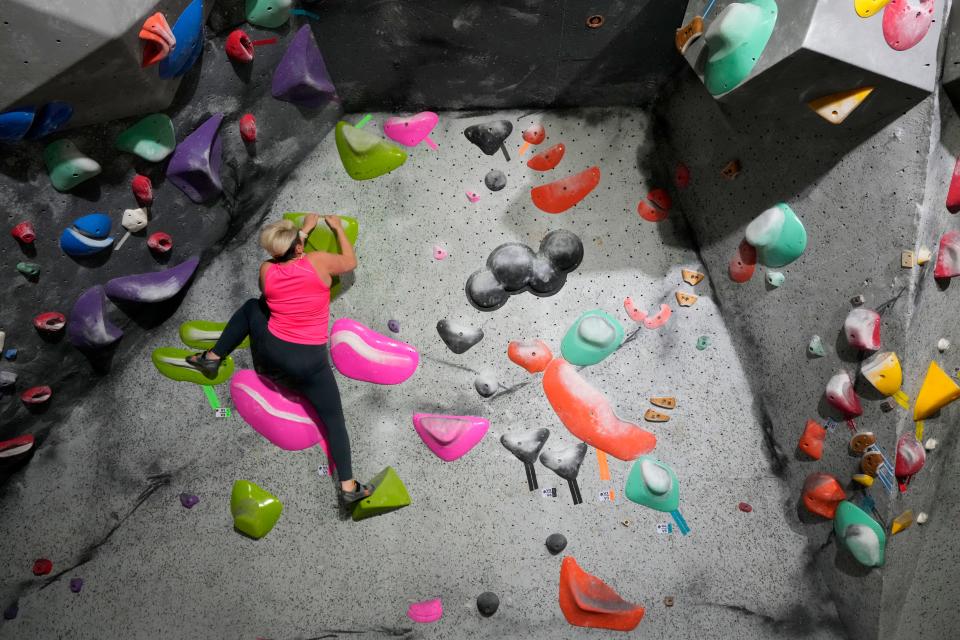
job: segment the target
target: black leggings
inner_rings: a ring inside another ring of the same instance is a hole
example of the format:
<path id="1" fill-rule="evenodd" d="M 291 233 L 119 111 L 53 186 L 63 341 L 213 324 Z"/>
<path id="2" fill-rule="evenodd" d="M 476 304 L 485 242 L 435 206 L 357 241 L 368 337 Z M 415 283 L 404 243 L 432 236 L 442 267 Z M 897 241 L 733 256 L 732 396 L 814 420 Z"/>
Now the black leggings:
<path id="1" fill-rule="evenodd" d="M 353 478 L 349 437 L 346 428 L 338 387 L 329 363 L 327 345 L 307 345 L 288 342 L 275 337 L 267 328 L 269 312 L 264 299 L 251 299 L 246 301 L 232 316 L 212 351 L 222 358 L 228 356 L 249 334 L 255 370 L 281 385 L 299 391 L 308 399 L 326 426 L 327 443 L 340 480 L 344 481 Z"/>

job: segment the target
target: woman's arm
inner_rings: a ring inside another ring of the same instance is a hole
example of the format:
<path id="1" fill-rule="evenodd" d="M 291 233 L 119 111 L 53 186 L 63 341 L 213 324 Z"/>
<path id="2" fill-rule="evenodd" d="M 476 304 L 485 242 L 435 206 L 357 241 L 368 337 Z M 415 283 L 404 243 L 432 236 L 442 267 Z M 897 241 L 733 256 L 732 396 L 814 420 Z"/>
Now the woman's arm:
<path id="1" fill-rule="evenodd" d="M 313 263 L 321 269 L 331 275 L 339 275 L 351 271 L 356 268 L 357 262 L 354 249 L 342 226 L 342 222 L 338 216 L 334 215 L 324 216 L 324 220 L 335 234 L 341 251 L 340 254 L 321 252 L 311 252 L 307 254 Z"/>

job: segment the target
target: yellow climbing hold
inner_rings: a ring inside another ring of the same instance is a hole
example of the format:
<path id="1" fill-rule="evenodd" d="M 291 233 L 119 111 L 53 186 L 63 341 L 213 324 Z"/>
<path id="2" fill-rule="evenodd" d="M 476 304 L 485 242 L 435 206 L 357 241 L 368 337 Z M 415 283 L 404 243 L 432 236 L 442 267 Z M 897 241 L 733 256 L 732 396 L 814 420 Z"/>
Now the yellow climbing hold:
<path id="1" fill-rule="evenodd" d="M 862 18 L 868 18 L 880 12 L 881 9 L 891 1 L 889 0 L 854 0 L 855 9 L 858 15 Z"/>
<path id="2" fill-rule="evenodd" d="M 858 89 L 831 94 L 808 102 L 808 107 L 830 123 L 837 125 L 842 123 L 870 94 L 875 87 L 863 87 Z"/>
<path id="3" fill-rule="evenodd" d="M 914 421 L 921 421 L 931 416 L 947 405 L 960 397 L 960 387 L 935 361 L 931 361 L 924 380 L 916 399 L 913 417 Z"/>
<path id="4" fill-rule="evenodd" d="M 865 487 L 869 487 L 873 485 L 874 480 L 872 476 L 865 474 L 859 473 L 853 475 L 853 480 L 859 484 Z"/>
<path id="5" fill-rule="evenodd" d="M 902 383 L 902 368 L 897 355 L 893 352 L 879 352 L 869 358 L 862 364 L 861 371 L 862 375 L 882 394 L 889 397 L 895 394 L 900 390 Z"/>
<path id="6" fill-rule="evenodd" d="M 893 519 L 891 526 L 891 534 L 894 535 L 910 527 L 914 521 L 914 515 L 912 511 L 908 509 Z"/>

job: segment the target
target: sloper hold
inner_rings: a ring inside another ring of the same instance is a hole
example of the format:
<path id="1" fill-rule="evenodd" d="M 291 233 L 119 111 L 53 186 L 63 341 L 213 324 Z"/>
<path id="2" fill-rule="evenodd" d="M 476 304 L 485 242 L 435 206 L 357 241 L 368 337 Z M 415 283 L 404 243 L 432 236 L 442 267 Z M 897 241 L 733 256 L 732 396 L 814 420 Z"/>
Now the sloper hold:
<path id="1" fill-rule="evenodd" d="M 409 604 L 406 616 L 415 622 L 422 623 L 431 623 L 437 621 L 442 617 L 443 611 L 442 602 L 440 598 Z"/>
<path id="2" fill-rule="evenodd" d="M 900 391 L 903 379 L 901 364 L 895 352 L 878 352 L 863 362 L 861 366 L 861 372 L 864 378 L 869 382 L 882 394 L 889 397 Z"/>
<path id="3" fill-rule="evenodd" d="M 748 225 L 745 232 L 746 241 L 756 249 L 759 262 L 769 267 L 782 267 L 795 261 L 803 252 L 807 245 L 807 235 L 803 224 L 790 207 L 784 203 L 779 203 L 761 214 Z"/>
<path id="4" fill-rule="evenodd" d="M 571 625 L 590 628 L 600 628 L 618 631 L 630 631 L 637 627 L 646 612 L 642 606 L 627 602 L 614 590 L 598 578 L 584 571 L 572 556 L 565 556 L 561 565 L 559 588 L 559 605 L 564 616 Z"/>
<path id="5" fill-rule="evenodd" d="M 100 174 L 101 166 L 94 160 L 83 154 L 70 139 L 61 139 L 51 143 L 44 148 L 43 155 L 51 182 L 55 189 L 61 192 L 68 191 L 87 180 Z"/>
<path id="6" fill-rule="evenodd" d="M 534 340 L 532 341 L 511 341 L 508 345 L 508 357 L 511 361 L 532 373 L 540 372 L 545 370 L 550 361 L 553 359 L 553 355 L 548 345 L 541 340 Z"/>
<path id="7" fill-rule="evenodd" d="M 406 152 L 398 146 L 383 140 L 370 132 L 341 121 L 337 123 L 335 130 L 335 144 L 346 173 L 355 180 L 366 180 L 375 178 L 390 172 L 404 164 L 408 156 Z"/>
<path id="8" fill-rule="evenodd" d="M 880 337 L 881 319 L 878 313 L 874 310 L 862 307 L 851 309 L 846 318 L 844 324 L 844 332 L 850 346 L 856 349 L 874 351 L 880 348 L 881 344 Z"/>
<path id="9" fill-rule="evenodd" d="M 429 135 L 437 125 L 439 120 L 438 114 L 429 111 L 425 111 L 406 117 L 391 117 L 384 122 L 383 129 L 384 133 L 387 137 L 408 147 L 415 147 L 422 141 L 436 151 L 437 144 L 431 140 Z"/>
<path id="10" fill-rule="evenodd" d="M 468 141 L 479 147 L 484 154 L 489 155 L 495 154 L 502 146 L 505 141 L 513 131 L 513 124 L 508 120 L 501 120 L 472 125 L 464 129 L 464 134 Z"/>
<path id="11" fill-rule="evenodd" d="M 809 474 L 804 483 L 802 494 L 802 501 L 807 510 L 817 515 L 830 519 L 834 518 L 838 505 L 846 499 L 846 495 L 838 480 L 832 475 L 820 472 Z"/>
<path id="12" fill-rule="evenodd" d="M 935 361 L 931 361 L 920 389 L 917 396 L 914 408 L 913 420 L 917 421 L 926 419 L 935 414 L 944 407 L 960 397 L 960 387 Z"/>
<path id="13" fill-rule="evenodd" d="M 824 442 L 826 435 L 826 429 L 821 425 L 815 421 L 808 419 L 798 444 L 798 448 L 812 458 L 818 461 L 822 457 Z"/>
<path id="14" fill-rule="evenodd" d="M 532 463 L 536 461 L 541 451 L 550 435 L 550 431 L 546 428 L 539 428 L 533 430 L 512 434 L 503 434 L 500 439 L 501 444 L 516 457 L 525 463 Z"/>
<path id="15" fill-rule="evenodd" d="M 575 485 L 579 472 L 588 449 L 586 444 L 580 442 L 561 448 L 542 452 L 539 457 L 541 463 L 560 477 Z"/>
<path id="16" fill-rule="evenodd" d="M 410 345 L 378 333 L 358 322 L 348 318 L 339 318 L 333 324 L 330 330 L 329 344 L 330 356 L 337 370 L 345 376 L 362 381 L 385 385 L 393 385 L 402 383 L 412 376 L 419 364 L 419 355 L 416 349 Z"/>
<path id="17" fill-rule="evenodd" d="M 189 347 L 201 350 L 211 349 L 221 335 L 227 323 L 201 320 L 183 322 L 179 327 L 179 335 L 182 342 Z M 250 344 L 248 335 L 237 348 L 248 348 Z"/>
<path id="18" fill-rule="evenodd" d="M 580 366 L 587 366 L 599 363 L 615 351 L 623 342 L 625 335 L 624 331 L 618 320 L 600 309 L 584 312 L 566 332 L 562 341 L 561 348 L 562 357 L 572 364 Z"/>
<path id="19" fill-rule="evenodd" d="M 437 324 L 437 330 L 440 337 L 450 350 L 456 354 L 462 354 L 481 341 L 485 335 L 482 329 L 474 327 L 458 322 L 442 319 Z"/>
<path id="20" fill-rule="evenodd" d="M 77 218 L 72 225 L 63 231 L 60 237 L 60 248 L 68 255 L 74 257 L 81 257 L 93 255 L 113 245 L 114 238 L 108 236 L 112 222 L 108 215 L 101 213 L 94 213 Z"/>
<path id="21" fill-rule="evenodd" d="M 415 413 L 412 418 L 415 429 L 427 447 L 442 460 L 450 462 L 462 457 L 478 444 L 489 429 L 489 421 L 481 417 Z"/>
<path id="22" fill-rule="evenodd" d="M 553 169 L 560 163 L 565 153 L 565 146 L 561 143 L 553 146 L 531 157 L 527 162 L 527 166 L 532 169 L 543 172 Z"/>
<path id="23" fill-rule="evenodd" d="M 292 4 L 292 0 L 246 0 L 245 5 L 245 11 L 246 21 L 253 25 L 271 29 L 279 27 L 288 21 L 290 14 L 290 9 Z"/>
<path id="24" fill-rule="evenodd" d="M 313 37 L 309 25 L 304 25 L 297 32 L 276 68 L 273 75 L 271 89 L 272 96 L 277 99 L 289 102 L 302 107 L 313 108 L 321 107 L 336 95 L 336 90 L 328 73 L 321 53 Z"/>
<path id="25" fill-rule="evenodd" d="M 24 139 L 31 140 L 36 140 L 41 139 L 58 130 L 70 120 L 74 112 L 72 105 L 66 102 L 58 101 L 53 101 L 43 105 L 38 111 L 29 130 Z"/>
<path id="26" fill-rule="evenodd" d="M 106 301 L 103 286 L 97 285 L 86 290 L 77 299 L 70 313 L 70 321 L 67 326 L 67 336 L 72 345 L 81 350 L 93 350 L 102 348 L 112 345 L 123 336 L 123 331 L 114 325 L 106 318 L 104 306 Z"/>
<path id="27" fill-rule="evenodd" d="M 191 279 L 199 263 L 199 256 L 193 256 L 176 266 L 165 270 L 115 278 L 107 282 L 105 286 L 106 295 L 112 299 L 129 302 L 142 303 L 154 303 L 170 299 L 179 293 Z"/>
<path id="28" fill-rule="evenodd" d="M 305 248 L 310 251 L 321 251 L 329 253 L 341 253 L 337 237 L 326 224 L 316 226 L 305 241 Z M 348 216 L 340 215 L 344 232 L 351 244 L 356 245 L 359 232 L 359 224 L 356 219 Z M 334 276 L 330 290 L 331 300 L 335 300 L 340 294 L 342 287 L 340 276 Z M 302 212 L 283 213 L 283 218 L 291 220 L 299 227 L 303 227 L 303 219 L 306 214 Z"/>
<path id="29" fill-rule="evenodd" d="M 673 469 L 668 465 L 651 456 L 645 455 L 637 459 L 630 469 L 625 488 L 625 494 L 628 500 L 637 504 L 662 512 L 671 512 L 679 509 L 679 481 Z"/>
<path id="30" fill-rule="evenodd" d="M 531 188 L 531 198 L 535 206 L 545 212 L 555 214 L 562 213 L 576 205 L 590 194 L 600 183 L 601 175 L 599 168 L 594 166 L 580 173 L 569 176 L 547 184 Z"/>
<path id="31" fill-rule="evenodd" d="M 141 66 L 145 68 L 159 62 L 167 57 L 176 45 L 176 37 L 165 17 L 160 11 L 145 19 L 138 36 L 143 42 Z"/>
<path id="32" fill-rule="evenodd" d="M 932 25 L 935 7 L 935 0 L 891 0 L 885 7 L 883 12 L 882 25 L 883 36 L 889 46 L 895 50 L 902 51 L 912 48 L 924 38 Z"/>
<path id="33" fill-rule="evenodd" d="M 24 138 L 31 127 L 35 117 L 35 109 L 32 107 L 22 107 L 9 110 L 0 114 L 0 141 L 7 142 L 16 142 Z"/>
<path id="34" fill-rule="evenodd" d="M 220 172 L 222 161 L 222 142 L 218 132 L 223 120 L 223 114 L 214 114 L 177 145 L 166 169 L 167 178 L 195 203 L 201 203 L 220 195 L 222 191 Z"/>
<path id="35" fill-rule="evenodd" d="M 151 355 L 151 359 L 154 365 L 161 374 L 172 380 L 188 382 L 204 386 L 214 386 L 226 382 L 234 373 L 234 362 L 231 356 L 225 357 L 214 377 L 208 377 L 199 370 L 186 362 L 187 357 L 194 354 L 194 351 L 168 347 L 161 347 L 154 350 Z"/>
<path id="36" fill-rule="evenodd" d="M 916 438 L 913 432 L 908 431 L 901 435 L 897 443 L 895 462 L 895 476 L 899 479 L 903 479 L 910 478 L 921 470 L 925 464 L 926 458 L 926 451 L 923 445 Z"/>
<path id="37" fill-rule="evenodd" d="M 157 113 L 146 116 L 122 132 L 116 139 L 116 147 L 123 151 L 134 154 L 150 162 L 159 162 L 171 154 L 176 146 L 175 132 L 173 122 L 167 114 Z"/>
<path id="38" fill-rule="evenodd" d="M 236 530 L 254 539 L 260 539 L 272 530 L 279 519 L 283 509 L 283 505 L 278 498 L 250 481 L 238 480 L 233 484 L 230 507 Z"/>
<path id="39" fill-rule="evenodd" d="M 829 404 L 840 411 L 846 419 L 857 417 L 862 414 L 862 407 L 858 397 L 855 392 L 848 372 L 842 370 L 829 379 L 826 389 L 826 398 Z"/>
<path id="40" fill-rule="evenodd" d="M 808 107 L 829 123 L 837 125 L 842 124 L 852 112 L 862 104 L 873 91 L 875 87 L 864 87 L 832 94 L 807 102 Z"/>
<path id="41" fill-rule="evenodd" d="M 165 79 L 181 76 L 191 69 L 202 53 L 204 44 L 203 29 L 203 0 L 193 0 L 184 10 L 175 23 L 172 30 L 175 46 L 166 57 L 160 61 L 159 70 L 159 77 Z"/>
<path id="42" fill-rule="evenodd" d="M 707 89 L 714 96 L 725 93 L 733 89 L 746 79 L 761 56 L 773 32 L 778 13 L 777 3 L 773 0 L 748 0 L 744 2 L 731 2 L 712 21 L 704 35 L 708 55 L 704 71 L 704 78 Z"/>
<path id="43" fill-rule="evenodd" d="M 850 501 L 843 501 L 837 507 L 834 519 L 834 531 L 841 542 L 858 562 L 867 567 L 878 567 L 883 565 L 886 539 L 885 533 L 878 523 L 865 512 Z"/>
<path id="44" fill-rule="evenodd" d="M 560 420 L 572 434 L 585 442 L 622 460 L 629 461 L 653 450 L 656 445 L 656 436 L 635 424 L 621 420 L 614 413 L 607 398 L 579 375 L 573 366 L 561 358 L 557 358 L 549 364 L 544 374 L 542 382 L 546 397 Z"/>
<path id="45" fill-rule="evenodd" d="M 940 238 L 934 273 L 934 277 L 938 279 L 952 278 L 960 275 L 960 231 L 956 230 L 951 230 L 944 233 Z"/>
<path id="46" fill-rule="evenodd" d="M 393 468 L 388 466 L 371 481 L 375 488 L 373 494 L 357 503 L 352 512 L 352 519 L 355 521 L 395 511 L 411 504 L 411 499 L 404 485 Z"/>

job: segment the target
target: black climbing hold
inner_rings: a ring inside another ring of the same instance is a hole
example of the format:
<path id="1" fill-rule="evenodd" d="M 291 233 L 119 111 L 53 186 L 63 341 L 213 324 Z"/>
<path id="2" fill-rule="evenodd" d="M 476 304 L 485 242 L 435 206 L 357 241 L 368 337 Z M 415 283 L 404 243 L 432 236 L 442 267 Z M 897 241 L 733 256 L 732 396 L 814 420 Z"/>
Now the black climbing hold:
<path id="1" fill-rule="evenodd" d="M 444 319 L 437 323 L 437 330 L 441 338 L 450 350 L 457 354 L 462 354 L 478 343 L 484 336 L 482 329 Z"/>
<path id="2" fill-rule="evenodd" d="M 555 555 L 563 551 L 567 545 L 567 540 L 563 534 L 555 533 L 548 536 L 545 543 L 548 550 L 551 554 Z"/>
<path id="3" fill-rule="evenodd" d="M 484 592 L 477 597 L 477 607 L 480 614 L 485 617 L 491 616 L 497 611 L 500 602 L 498 596 L 491 592 Z"/>
<path id="4" fill-rule="evenodd" d="M 477 146 L 487 155 L 493 155 L 500 149 L 506 139 L 512 133 L 513 127 L 512 123 L 507 120 L 502 120 L 469 126 L 464 130 L 464 134 L 469 141 Z"/>
<path id="5" fill-rule="evenodd" d="M 506 185 L 507 182 L 505 174 L 499 170 L 493 169 L 487 173 L 484 179 L 484 183 L 489 190 L 494 192 L 502 190 Z"/>

